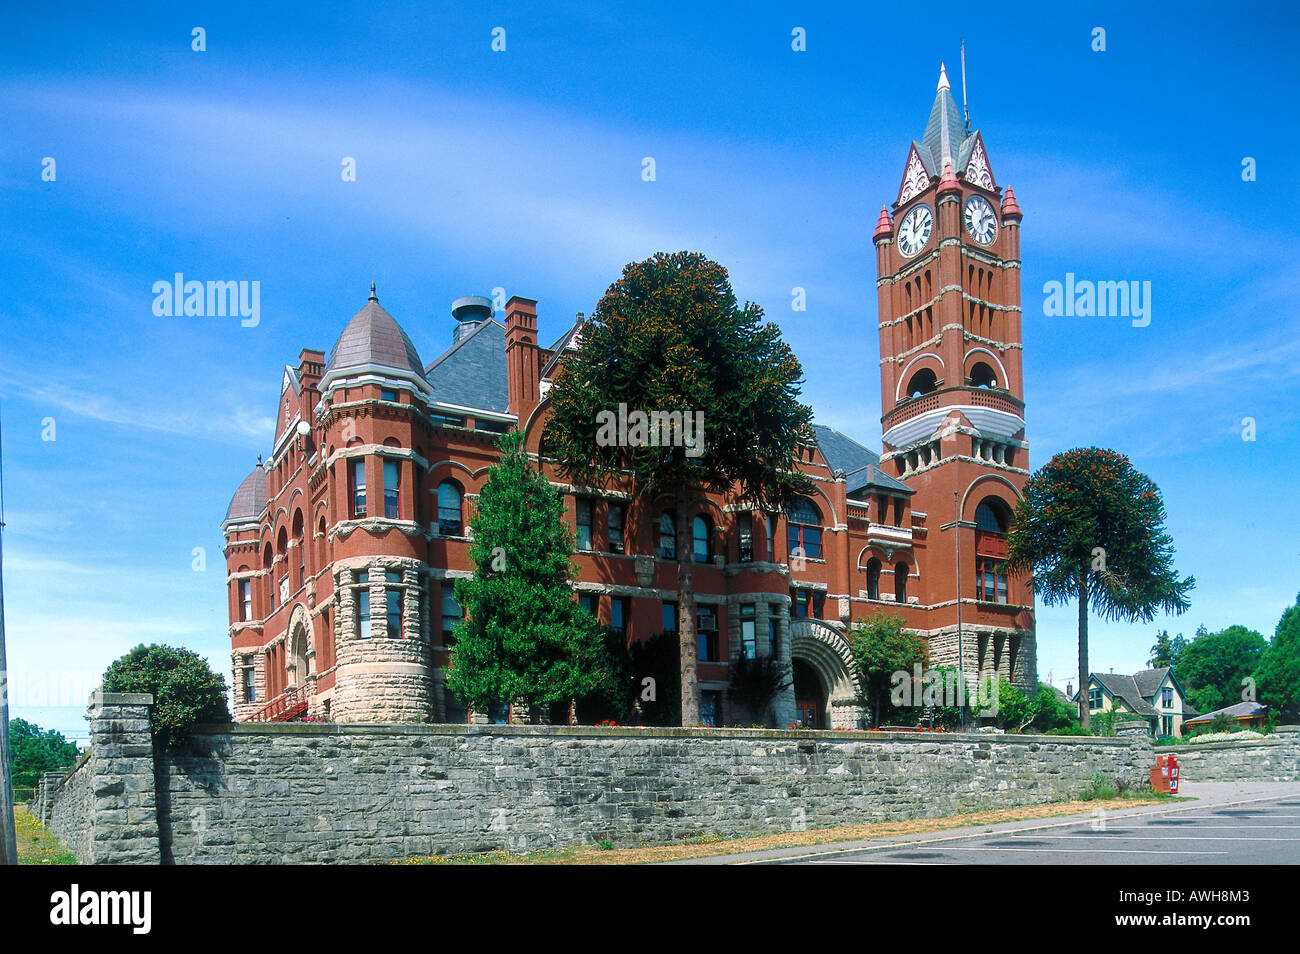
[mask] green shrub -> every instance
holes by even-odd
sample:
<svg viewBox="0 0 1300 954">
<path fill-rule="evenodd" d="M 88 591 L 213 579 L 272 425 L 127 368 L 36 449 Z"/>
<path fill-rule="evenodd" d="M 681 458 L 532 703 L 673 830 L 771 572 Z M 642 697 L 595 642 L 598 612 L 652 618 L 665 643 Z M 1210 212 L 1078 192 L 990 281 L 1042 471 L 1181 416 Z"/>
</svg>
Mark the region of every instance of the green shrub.
<svg viewBox="0 0 1300 954">
<path fill-rule="evenodd" d="M 1106 774 L 1098 772 L 1094 774 L 1089 781 L 1088 785 L 1080 795 L 1080 799 L 1085 801 L 1100 800 L 1110 800 L 1116 798 L 1118 793 L 1116 785 Z"/>
<path fill-rule="evenodd" d="M 154 745 L 163 750 L 172 750 L 183 744 L 197 725 L 208 723 L 227 723 L 231 721 L 224 678 L 214 673 L 205 660 L 190 650 L 159 645 L 140 645 L 112 663 L 104 674 L 102 688 L 105 693 L 148 693 L 153 695 L 154 703 L 151 714 Z"/>
</svg>

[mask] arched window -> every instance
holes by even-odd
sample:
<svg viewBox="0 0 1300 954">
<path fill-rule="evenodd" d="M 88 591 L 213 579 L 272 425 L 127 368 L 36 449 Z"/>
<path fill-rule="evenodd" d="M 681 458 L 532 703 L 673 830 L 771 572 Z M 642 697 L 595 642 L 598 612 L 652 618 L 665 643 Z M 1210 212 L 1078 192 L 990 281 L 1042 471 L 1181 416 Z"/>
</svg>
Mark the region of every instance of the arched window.
<svg viewBox="0 0 1300 954">
<path fill-rule="evenodd" d="M 317 528 L 318 540 L 317 563 L 318 567 L 324 567 L 328 561 L 328 554 L 327 531 L 325 516 L 323 514 L 319 519 Z"/>
<path fill-rule="evenodd" d="M 710 527 L 707 519 L 703 516 L 697 514 L 692 523 L 693 551 L 693 560 L 697 563 L 706 563 L 710 558 L 709 537 Z"/>
<path fill-rule="evenodd" d="M 907 601 L 907 583 L 909 568 L 906 563 L 900 562 L 895 567 L 894 575 L 895 593 L 895 602 L 906 604 Z"/>
<path fill-rule="evenodd" d="M 931 392 L 937 389 L 937 377 L 932 369 L 924 368 L 913 374 L 906 388 L 907 397 L 914 398 Z"/>
<path fill-rule="evenodd" d="M 1006 533 L 1006 521 L 1002 509 L 998 504 L 985 500 L 976 507 L 975 520 L 977 529 L 984 532 L 995 533 Z"/>
<path fill-rule="evenodd" d="M 666 511 L 660 514 L 658 529 L 658 545 L 660 558 L 667 560 L 676 560 L 676 529 L 674 516 Z"/>
<path fill-rule="evenodd" d="M 298 589 L 305 585 L 305 555 L 304 522 L 301 510 L 297 510 L 293 519 L 293 534 L 297 559 L 297 575 L 296 582 Z"/>
<path fill-rule="evenodd" d="M 972 386 L 980 388 L 996 388 L 998 385 L 995 372 L 987 363 L 981 362 L 974 365 L 971 371 L 970 378 Z"/>
<path fill-rule="evenodd" d="M 879 600 L 879 584 L 882 566 L 880 560 L 874 557 L 868 560 L 866 569 L 867 579 L 867 597 L 871 600 Z"/>
<path fill-rule="evenodd" d="M 446 536 L 462 536 L 464 527 L 463 516 L 463 492 L 459 484 L 451 480 L 446 480 L 439 484 L 437 491 L 438 501 L 438 526 L 440 534 Z"/>
<path fill-rule="evenodd" d="M 788 546 L 792 559 L 797 552 L 801 552 L 805 558 L 822 559 L 821 538 L 821 515 L 817 508 L 806 498 L 798 498 L 788 506 L 786 512 L 788 531 Z"/>
<path fill-rule="evenodd" d="M 288 564 L 287 554 L 288 546 L 288 535 L 285 528 L 281 527 L 277 539 L 277 559 L 280 564 L 280 576 L 278 581 L 277 605 L 281 605 L 287 601 L 289 589 Z"/>
</svg>

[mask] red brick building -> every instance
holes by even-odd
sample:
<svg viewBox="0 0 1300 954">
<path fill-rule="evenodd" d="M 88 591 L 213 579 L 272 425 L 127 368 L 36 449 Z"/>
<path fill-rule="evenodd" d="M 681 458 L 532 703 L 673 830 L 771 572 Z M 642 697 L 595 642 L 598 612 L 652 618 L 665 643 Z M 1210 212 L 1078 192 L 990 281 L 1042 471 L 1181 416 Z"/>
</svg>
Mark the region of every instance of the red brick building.
<svg viewBox="0 0 1300 954">
<path fill-rule="evenodd" d="M 699 501 L 692 516 L 703 718 L 715 722 L 857 726 L 864 714 L 843 631 L 849 622 L 889 611 L 929 638 L 933 664 L 960 665 L 969 678 L 995 671 L 1027 687 L 1037 681 L 1032 596 L 1028 582 L 998 573 L 1007 521 L 1028 473 L 1021 362 L 1019 208 L 1012 192 L 996 185 L 980 131 L 968 132 L 943 73 L 924 136 L 909 147 L 898 196 L 876 225 L 883 455 L 823 426 L 800 452 L 800 467 L 816 487 L 811 497 L 775 515 L 735 497 L 711 495 Z M 518 427 L 535 455 L 546 416 L 551 375 L 570 349 L 581 347 L 582 317 L 549 348 L 539 342 L 536 302 L 516 296 L 505 305 L 503 324 L 487 298 L 462 298 L 453 304 L 453 344 L 427 366 L 401 327 L 379 303 L 372 285 L 370 300 L 348 323 L 329 354 L 305 349 L 285 372 L 271 456 L 240 484 L 223 523 L 228 573 L 236 718 L 284 718 L 307 712 L 341 721 L 462 721 L 471 717 L 443 685 L 449 633 L 459 617 L 451 582 L 472 572 L 464 529 L 503 430 Z M 568 486 L 544 460 L 541 465 L 562 493 L 578 543 L 576 597 L 633 641 L 675 626 L 676 559 L 671 500 Z M 727 698 L 730 663 L 741 655 L 775 654 L 793 667 L 794 685 L 767 713 L 746 713 Z"/>
</svg>

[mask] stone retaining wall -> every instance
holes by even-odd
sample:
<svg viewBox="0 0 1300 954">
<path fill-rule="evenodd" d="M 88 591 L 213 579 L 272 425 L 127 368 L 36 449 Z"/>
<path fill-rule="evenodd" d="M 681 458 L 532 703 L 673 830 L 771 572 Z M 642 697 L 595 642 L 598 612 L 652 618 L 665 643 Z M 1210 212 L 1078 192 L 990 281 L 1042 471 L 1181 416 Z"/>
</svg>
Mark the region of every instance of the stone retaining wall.
<svg viewBox="0 0 1300 954">
<path fill-rule="evenodd" d="M 1230 740 L 1158 747 L 1157 754 L 1176 756 L 1180 765 L 1180 778 L 1190 782 L 1251 780 L 1264 781 L 1300 781 L 1300 726 L 1279 726 L 1272 735 L 1260 739 Z"/>
<path fill-rule="evenodd" d="M 1056 801 L 1078 794 L 1096 771 L 1141 785 L 1155 757 L 1141 726 L 1119 738 L 958 734 L 448 725 L 244 724 L 201 729 L 183 752 L 154 759 L 148 729 L 148 696 L 95 696 L 91 709 L 93 749 L 83 765 L 50 794 L 51 826 L 83 862 L 180 863 L 363 862 L 500 849 L 523 852 L 612 839 L 624 845 L 711 834 L 739 836 Z"/>
</svg>

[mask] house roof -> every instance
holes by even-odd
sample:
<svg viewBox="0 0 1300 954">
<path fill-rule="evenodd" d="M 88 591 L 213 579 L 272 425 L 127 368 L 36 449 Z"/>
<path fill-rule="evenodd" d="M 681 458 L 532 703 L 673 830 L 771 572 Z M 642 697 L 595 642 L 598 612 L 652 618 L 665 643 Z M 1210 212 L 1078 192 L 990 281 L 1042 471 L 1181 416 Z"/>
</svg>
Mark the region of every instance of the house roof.
<svg viewBox="0 0 1300 954">
<path fill-rule="evenodd" d="M 851 493 L 872 487 L 896 493 L 909 494 L 914 492 L 910 487 L 890 476 L 879 468 L 880 458 L 876 453 L 834 429 L 823 425 L 812 425 L 818 446 L 832 471 L 843 470 L 846 476 L 846 492 Z"/>
<path fill-rule="evenodd" d="M 469 334 L 455 343 L 424 370 L 424 375 L 433 389 L 433 397 L 436 402 L 501 413 L 508 411 L 508 391 L 504 325 L 492 317 L 482 322 Z"/>
<path fill-rule="evenodd" d="M 1268 707 L 1255 702 L 1242 702 L 1234 705 L 1197 716 L 1192 719 L 1184 719 L 1184 724 L 1204 722 L 1208 723 L 1221 714 L 1238 719 L 1260 716 L 1267 712 Z"/>
<path fill-rule="evenodd" d="M 1114 698 L 1121 700 L 1137 714 L 1149 717 L 1158 716 L 1158 712 L 1142 694 L 1133 675 L 1093 672 L 1090 677 L 1099 684 Z"/>
<path fill-rule="evenodd" d="M 405 332 L 385 309 L 380 306 L 372 288 L 372 295 L 364 307 L 351 318 L 330 353 L 326 366 L 326 375 L 343 369 L 376 366 L 396 369 L 424 378 L 423 365 L 415 347 Z"/>
<path fill-rule="evenodd" d="M 222 526 L 259 518 L 266 508 L 267 503 L 266 480 L 266 471 L 260 462 L 241 482 L 230 503 Z"/>
</svg>

